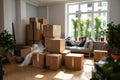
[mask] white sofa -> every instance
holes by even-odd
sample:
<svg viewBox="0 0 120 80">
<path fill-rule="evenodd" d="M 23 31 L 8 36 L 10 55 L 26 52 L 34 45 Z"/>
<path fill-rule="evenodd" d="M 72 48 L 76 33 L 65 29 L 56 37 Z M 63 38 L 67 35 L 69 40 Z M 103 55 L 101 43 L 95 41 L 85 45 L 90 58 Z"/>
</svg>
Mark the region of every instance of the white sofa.
<svg viewBox="0 0 120 80">
<path fill-rule="evenodd" d="M 89 40 L 90 41 L 86 41 L 83 47 L 75 46 L 66 46 L 66 49 L 71 50 L 71 52 L 76 53 L 84 53 L 84 54 L 89 56 L 89 58 L 92 52 L 93 54 L 93 41 Z"/>
<path fill-rule="evenodd" d="M 82 53 L 86 55 L 87 56 L 91 57 L 91 55 L 92 55 L 94 50 L 103 50 L 103 45 L 104 47 L 105 42 L 94 42 L 90 40 L 88 42 L 87 40 L 83 47 L 73 46 L 66 46 L 66 49 L 71 50 L 72 53 Z"/>
</svg>

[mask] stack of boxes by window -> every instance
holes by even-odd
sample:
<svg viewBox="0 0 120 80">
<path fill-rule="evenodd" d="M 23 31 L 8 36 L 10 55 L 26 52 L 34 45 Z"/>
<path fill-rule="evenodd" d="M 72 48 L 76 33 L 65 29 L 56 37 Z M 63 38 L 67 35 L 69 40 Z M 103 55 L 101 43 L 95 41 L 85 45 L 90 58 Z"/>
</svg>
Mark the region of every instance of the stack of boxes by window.
<svg viewBox="0 0 120 80">
<path fill-rule="evenodd" d="M 71 51 L 69 50 L 65 50 L 65 39 L 62 39 L 61 36 L 61 26 L 59 25 L 51 25 L 47 24 L 47 20 L 45 19 L 30 18 L 30 22 L 29 29 L 27 26 L 26 30 L 27 28 L 27 40 L 28 44 L 29 44 L 37 43 L 41 41 L 45 42 L 43 43 L 46 49 L 45 52 L 39 53 L 34 53 L 32 56 L 32 65 L 36 67 L 49 69 L 52 70 L 58 70 L 61 66 L 65 66 L 68 65 L 65 60 L 67 54 L 71 54 Z M 67 60 L 67 62 L 71 62 L 71 60 Z M 79 61 L 76 62 L 80 63 L 78 62 L 82 63 Z M 80 60 L 82 58 L 78 59 Z M 74 64 L 72 63 L 71 63 L 72 65 Z M 73 59 L 72 57 L 71 59 Z M 74 55 L 73 56 L 74 58 Z"/>
<path fill-rule="evenodd" d="M 28 45 L 33 45 L 31 44 L 39 43 L 42 39 L 42 29 L 43 23 L 46 24 L 47 24 L 47 20 L 45 19 L 31 18 L 29 20 L 30 22 L 31 23 L 26 26 L 26 41 Z"/>
</svg>

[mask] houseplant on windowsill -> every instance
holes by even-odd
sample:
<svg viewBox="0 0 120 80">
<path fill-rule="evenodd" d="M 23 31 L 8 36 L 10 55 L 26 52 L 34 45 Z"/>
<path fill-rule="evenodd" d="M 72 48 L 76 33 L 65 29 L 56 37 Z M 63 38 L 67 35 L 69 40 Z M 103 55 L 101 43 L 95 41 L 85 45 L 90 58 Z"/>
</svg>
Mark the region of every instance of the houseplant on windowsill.
<svg viewBox="0 0 120 80">
<path fill-rule="evenodd" d="M 10 58 L 10 54 L 11 56 L 12 54 L 13 53 L 15 48 L 15 44 L 14 40 L 13 35 L 8 32 L 7 30 L 2 30 L 4 31 L 0 32 L 0 49 L 2 49 L 6 52 L 1 54 L 3 54 L 3 55 L 7 57 L 7 58 L 10 63 L 10 59 L 9 61 Z"/>
<path fill-rule="evenodd" d="M 74 32 L 73 32 L 75 40 L 77 40 L 78 34 L 78 19 L 72 19 L 73 26 Z"/>
<path fill-rule="evenodd" d="M 120 58 L 120 24 L 117 25 L 112 22 L 107 25 L 109 27 L 107 28 L 107 37 L 108 39 L 107 39 L 108 45 L 109 45 L 108 53 L 110 53 L 112 57 L 116 59 Z M 117 55 L 117 56 L 116 55 Z M 115 56 L 116 56 L 116 57 Z"/>
</svg>

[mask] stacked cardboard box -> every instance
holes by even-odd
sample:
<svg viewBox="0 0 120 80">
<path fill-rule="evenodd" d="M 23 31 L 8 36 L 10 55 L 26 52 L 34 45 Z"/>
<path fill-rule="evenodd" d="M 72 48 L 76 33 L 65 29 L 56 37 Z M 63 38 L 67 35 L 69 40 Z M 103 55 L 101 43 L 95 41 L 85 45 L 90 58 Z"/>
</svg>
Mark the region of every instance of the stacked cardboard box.
<svg viewBox="0 0 120 80">
<path fill-rule="evenodd" d="M 69 53 L 71 54 L 67 54 L 65 57 L 65 67 L 69 69 L 79 70 L 83 69 L 84 59 L 84 55 L 83 54 L 79 54 Z"/>
<path fill-rule="evenodd" d="M 43 34 L 42 36 L 43 32 L 43 26 L 42 22 L 43 23 L 46 24 L 47 24 L 47 21 L 44 21 L 47 19 L 43 20 L 45 19 L 41 19 L 41 21 L 42 23 L 39 22 L 39 19 L 34 17 L 29 19 L 30 25 L 29 23 L 26 27 L 26 40 L 27 44 L 31 45 L 35 43 L 38 43 L 43 40 L 42 39 Z"/>
<path fill-rule="evenodd" d="M 32 47 L 28 46 L 23 46 L 20 50 L 20 54 L 22 58 L 25 58 L 27 54 L 28 54 L 32 51 Z"/>
<path fill-rule="evenodd" d="M 63 50 L 65 51 L 61 52 L 62 58 L 62 63 L 61 61 L 62 66 L 65 66 L 65 56 L 70 53 L 71 53 L 71 50 Z"/>
<path fill-rule="evenodd" d="M 38 19 L 39 22 L 44 25 L 48 24 L 48 23 L 47 19 L 43 18 L 44 19 Z"/>
<path fill-rule="evenodd" d="M 54 70 L 58 70 L 60 68 L 61 64 L 61 54 L 46 54 L 46 68 L 49 69 Z"/>
<path fill-rule="evenodd" d="M 102 57 L 107 56 L 107 51 L 105 50 L 94 50 L 94 61 L 97 62 L 102 58 Z"/>
<path fill-rule="evenodd" d="M 61 26 L 59 25 L 44 25 L 43 29 L 43 33 L 44 37 L 52 38 L 56 37 L 60 37 L 61 35 Z"/>
<path fill-rule="evenodd" d="M 34 53 L 32 56 L 32 65 L 36 67 L 43 68 L 44 68 L 44 65 L 45 61 L 44 63 L 45 55 L 46 54 L 40 53 Z"/>
</svg>

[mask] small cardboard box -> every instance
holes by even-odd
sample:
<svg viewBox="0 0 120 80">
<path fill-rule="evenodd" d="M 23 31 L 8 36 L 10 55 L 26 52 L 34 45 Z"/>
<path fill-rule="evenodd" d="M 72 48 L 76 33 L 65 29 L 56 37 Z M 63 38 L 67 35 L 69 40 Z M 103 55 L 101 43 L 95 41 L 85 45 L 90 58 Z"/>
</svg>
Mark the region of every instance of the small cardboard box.
<svg viewBox="0 0 120 80">
<path fill-rule="evenodd" d="M 55 39 L 49 39 L 49 41 L 47 42 L 49 42 L 46 46 L 48 51 L 53 52 L 63 52 L 65 49 L 65 40 L 63 39 L 53 38 Z"/>
<path fill-rule="evenodd" d="M 42 69 L 43 68 L 45 67 L 45 53 L 33 53 L 32 58 L 32 66 L 38 67 Z"/>
<path fill-rule="evenodd" d="M 27 44 L 32 46 L 32 44 L 38 44 L 42 41 L 40 40 L 36 40 L 32 41 L 34 40 L 30 40 L 26 42 L 28 43 Z"/>
<path fill-rule="evenodd" d="M 46 68 L 49 69 L 54 70 L 58 70 L 61 66 L 61 54 L 46 54 Z"/>
<path fill-rule="evenodd" d="M 34 40 L 41 40 L 42 39 L 42 35 L 41 30 L 33 30 L 35 31 L 31 30 L 27 30 L 27 40 L 33 40 L 33 36 L 34 36 Z"/>
<path fill-rule="evenodd" d="M 32 47 L 28 46 L 23 46 L 21 50 L 20 51 L 21 57 L 24 58 L 25 58 L 27 54 L 28 54 L 32 51 Z"/>
<path fill-rule="evenodd" d="M 59 53 L 62 54 L 62 66 L 65 66 L 65 56 L 70 53 L 71 53 L 71 50 L 65 50 L 62 52 Z"/>
<path fill-rule="evenodd" d="M 83 69 L 84 59 L 84 55 L 83 54 L 79 54 L 69 53 L 71 54 L 67 54 L 65 57 L 65 67 L 69 69 L 78 70 L 79 70 Z"/>
<path fill-rule="evenodd" d="M 38 21 L 42 24 L 47 25 L 48 23 L 47 19 L 43 18 L 45 19 L 39 19 Z"/>
<path fill-rule="evenodd" d="M 33 22 L 38 22 L 38 18 L 32 17 L 29 18 L 31 24 Z"/>
<path fill-rule="evenodd" d="M 107 50 L 94 50 L 94 61 L 97 62 L 102 58 L 102 57 L 107 56 Z"/>
<path fill-rule="evenodd" d="M 48 38 L 55 37 L 60 37 L 61 35 L 61 26 L 59 25 L 44 25 L 43 30 L 43 36 L 46 37 L 50 37 Z"/>
</svg>

